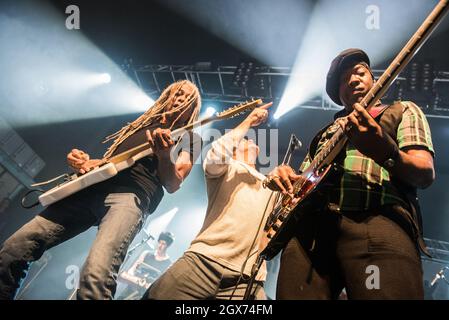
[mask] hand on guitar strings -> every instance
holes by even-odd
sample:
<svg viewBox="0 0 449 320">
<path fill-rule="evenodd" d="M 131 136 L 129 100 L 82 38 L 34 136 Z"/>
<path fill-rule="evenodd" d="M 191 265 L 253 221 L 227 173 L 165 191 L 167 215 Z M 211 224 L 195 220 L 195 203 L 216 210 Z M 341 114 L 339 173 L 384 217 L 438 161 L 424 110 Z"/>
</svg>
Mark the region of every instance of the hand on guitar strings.
<svg viewBox="0 0 449 320">
<path fill-rule="evenodd" d="M 71 168 L 72 167 L 77 173 L 84 174 L 88 172 L 94 168 L 99 166 L 102 161 L 103 160 L 97 159 L 90 159 L 90 155 L 85 152 L 81 150 L 77 149 L 72 149 L 70 153 L 67 154 L 67 162 Z"/>
<path fill-rule="evenodd" d="M 381 164 L 388 156 L 394 147 L 380 126 L 362 105 L 357 102 L 354 106 L 354 111 L 349 116 L 336 120 L 345 133 L 352 144 L 363 154 L 371 158 Z"/>
<path fill-rule="evenodd" d="M 171 138 L 171 130 L 158 128 L 150 132 L 148 129 L 146 132 L 147 139 L 150 146 L 156 156 L 160 157 L 169 156 L 171 148 L 174 144 L 174 142 Z"/>
<path fill-rule="evenodd" d="M 280 191 L 283 195 L 293 194 L 294 190 L 293 185 L 296 181 L 303 179 L 303 177 L 295 173 L 294 169 L 286 165 L 282 165 L 275 168 L 267 177 L 268 178 L 264 180 L 263 185 L 271 190 L 276 191 Z"/>
</svg>

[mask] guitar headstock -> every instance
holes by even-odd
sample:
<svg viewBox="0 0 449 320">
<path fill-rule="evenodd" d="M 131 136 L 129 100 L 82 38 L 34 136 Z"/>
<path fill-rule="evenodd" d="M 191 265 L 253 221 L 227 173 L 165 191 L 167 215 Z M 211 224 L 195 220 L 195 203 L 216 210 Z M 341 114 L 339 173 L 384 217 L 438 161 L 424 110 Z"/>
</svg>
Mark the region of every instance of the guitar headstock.
<svg viewBox="0 0 449 320">
<path fill-rule="evenodd" d="M 258 99 L 254 100 L 253 98 L 253 100 L 236 105 L 225 110 L 221 112 L 214 116 L 215 120 L 220 120 L 232 118 L 241 114 L 249 110 L 255 109 L 258 105 L 262 104 L 262 99 Z"/>
</svg>

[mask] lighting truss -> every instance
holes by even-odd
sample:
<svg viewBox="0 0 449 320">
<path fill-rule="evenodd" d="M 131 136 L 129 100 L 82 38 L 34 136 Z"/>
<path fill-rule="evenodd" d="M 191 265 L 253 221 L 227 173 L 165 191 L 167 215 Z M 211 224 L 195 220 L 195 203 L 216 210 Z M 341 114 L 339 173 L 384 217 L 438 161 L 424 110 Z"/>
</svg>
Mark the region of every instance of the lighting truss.
<svg viewBox="0 0 449 320">
<path fill-rule="evenodd" d="M 0 118 L 0 201 L 4 198 L 13 199 L 23 188 L 28 187 L 35 182 L 34 179 L 46 164 L 30 147 L 9 125 L 4 119 Z"/>
<path fill-rule="evenodd" d="M 146 65 L 148 66 L 138 67 L 134 70 L 136 79 L 138 83 L 144 91 L 150 95 L 155 95 L 160 94 L 168 82 L 167 79 L 172 82 L 182 79 L 186 79 L 195 83 L 199 88 L 203 101 L 209 101 L 229 103 L 239 103 L 247 100 L 251 98 L 260 98 L 272 101 L 279 101 L 281 97 L 282 92 L 273 90 L 273 80 L 287 81 L 290 74 L 290 68 L 280 67 L 257 67 L 253 77 L 266 77 L 267 81 L 267 90 L 261 94 L 260 93 L 256 96 L 251 94 L 250 89 L 246 88 L 232 88 L 230 83 L 237 68 L 236 66 L 219 66 L 212 70 L 195 70 L 195 65 Z M 150 81 L 143 81 L 144 78 Z M 213 82 L 212 87 L 209 82 Z"/>
<path fill-rule="evenodd" d="M 427 246 L 428 250 L 432 257 L 430 260 L 438 262 L 445 264 L 449 266 L 449 242 L 446 242 L 438 240 L 425 238 L 424 239 Z M 428 259 L 430 258 L 423 256 L 423 258 Z"/>
<path fill-rule="evenodd" d="M 284 92 L 285 86 L 291 74 L 291 68 L 287 67 L 257 66 L 253 76 L 253 85 L 246 88 L 235 88 L 232 84 L 232 80 L 237 68 L 236 66 L 210 66 L 209 71 L 194 65 L 146 65 L 138 67 L 134 67 L 133 72 L 138 84 L 146 93 L 152 97 L 158 96 L 167 85 L 177 80 L 186 79 L 195 83 L 199 88 L 203 101 L 214 102 L 221 102 L 229 104 L 237 104 L 253 98 L 259 98 L 265 101 L 273 101 L 276 105 L 280 100 Z M 449 100 L 445 96 L 439 97 L 436 91 L 432 89 L 432 96 L 428 97 L 417 94 L 413 95 L 406 91 L 407 75 L 404 71 L 404 75 L 399 76 L 388 92 L 382 102 L 391 103 L 402 98 L 414 101 L 422 108 L 424 113 L 429 117 L 449 119 Z M 298 106 L 297 108 L 327 110 L 340 110 L 341 106 L 333 104 L 323 90 L 322 94 Z M 436 77 L 433 80 L 433 87 L 444 86 L 449 87 L 449 72 L 440 71 L 435 73 Z M 264 79 L 264 89 L 257 88 L 257 79 Z M 385 70 L 373 70 L 374 76 L 379 77 Z"/>
</svg>

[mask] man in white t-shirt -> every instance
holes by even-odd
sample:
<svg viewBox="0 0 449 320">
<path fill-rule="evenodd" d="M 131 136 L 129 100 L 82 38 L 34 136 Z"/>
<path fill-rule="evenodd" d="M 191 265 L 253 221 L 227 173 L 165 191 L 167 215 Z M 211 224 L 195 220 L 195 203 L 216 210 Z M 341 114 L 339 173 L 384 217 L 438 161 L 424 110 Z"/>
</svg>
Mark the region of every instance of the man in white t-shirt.
<svg viewBox="0 0 449 320">
<path fill-rule="evenodd" d="M 144 297 L 150 299 L 242 299 L 246 290 L 252 267 L 257 257 L 266 219 L 273 207 L 275 198 L 272 191 L 262 187 L 265 176 L 258 172 L 255 166 L 259 148 L 253 141 L 244 138 L 250 128 L 258 126 L 267 119 L 269 104 L 256 109 L 237 127 L 213 143 L 206 156 L 204 164 L 208 198 L 208 208 L 202 228 L 185 253 L 149 288 Z M 257 274 L 252 294 L 257 299 L 266 299 L 263 286 L 266 276 L 266 267 L 264 263 Z"/>
</svg>

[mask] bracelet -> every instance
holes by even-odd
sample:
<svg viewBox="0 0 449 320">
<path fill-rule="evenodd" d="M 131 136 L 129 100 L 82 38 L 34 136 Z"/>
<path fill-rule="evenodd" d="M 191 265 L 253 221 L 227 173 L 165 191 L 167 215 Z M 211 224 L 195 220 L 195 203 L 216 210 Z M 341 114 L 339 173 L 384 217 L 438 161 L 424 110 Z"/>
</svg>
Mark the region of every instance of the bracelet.
<svg viewBox="0 0 449 320">
<path fill-rule="evenodd" d="M 276 175 L 268 175 L 264 181 L 263 180 L 262 185 L 265 189 L 266 188 L 271 184 L 273 180 L 280 179 L 280 177 Z"/>
</svg>

